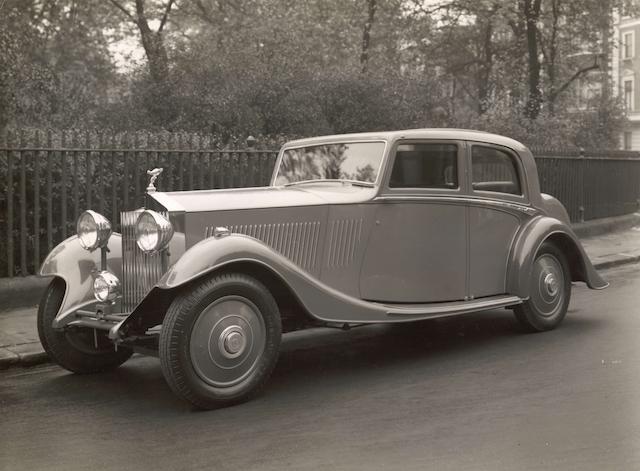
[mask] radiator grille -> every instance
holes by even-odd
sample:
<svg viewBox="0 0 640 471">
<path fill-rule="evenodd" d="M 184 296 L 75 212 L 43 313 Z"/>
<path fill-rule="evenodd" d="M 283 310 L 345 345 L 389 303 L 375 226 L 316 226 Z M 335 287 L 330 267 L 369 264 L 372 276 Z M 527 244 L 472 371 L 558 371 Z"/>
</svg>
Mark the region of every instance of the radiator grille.
<svg viewBox="0 0 640 471">
<path fill-rule="evenodd" d="M 142 252 L 137 245 L 136 241 L 135 226 L 138 217 L 142 210 L 121 212 L 122 249 L 123 267 L 123 278 L 122 282 L 123 292 L 123 311 L 128 312 L 133 310 L 136 306 L 153 287 L 163 275 L 161 256 L 157 254 L 148 255 Z M 160 213 L 164 216 L 168 218 L 168 213 Z"/>
</svg>

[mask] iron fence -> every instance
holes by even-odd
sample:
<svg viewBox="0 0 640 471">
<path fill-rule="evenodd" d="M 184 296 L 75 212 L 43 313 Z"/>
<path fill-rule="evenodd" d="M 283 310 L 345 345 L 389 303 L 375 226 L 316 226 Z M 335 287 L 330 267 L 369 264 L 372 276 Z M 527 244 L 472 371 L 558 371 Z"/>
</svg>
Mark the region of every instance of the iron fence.
<svg viewBox="0 0 640 471">
<path fill-rule="evenodd" d="M 170 140 L 161 146 L 154 140 L 146 142 L 146 148 L 138 147 L 124 139 L 82 141 L 62 134 L 59 145 L 54 145 L 51 135 L 36 133 L 31 145 L 25 145 L 21 138 L 16 145 L 0 145 L 0 180 L 5 186 L 0 193 L 0 277 L 22 276 L 36 273 L 45 256 L 56 244 L 75 233 L 75 221 L 81 212 L 87 209 L 93 209 L 108 217 L 117 226 L 119 211 L 140 208 L 149 178 L 145 171 L 155 167 L 163 167 L 164 171 L 156 183 L 160 191 L 190 190 L 255 186 L 264 186 L 269 183 L 277 152 L 248 149 L 242 150 L 216 150 L 191 147 L 188 140 Z"/>
<path fill-rule="evenodd" d="M 277 153 L 271 150 L 216 150 L 201 147 L 190 139 L 145 140 L 144 146 L 135 140 L 97 137 L 84 140 L 62 134 L 57 141 L 49 134 L 35 133 L 34 139 L 25 145 L 24 139 L 0 145 L 0 181 L 6 184 L 0 195 L 0 277 L 34 274 L 45 255 L 58 243 L 75 232 L 74 223 L 81 211 L 93 209 L 109 217 L 117 225 L 119 211 L 141 206 L 148 180 L 146 169 L 163 166 L 164 171 L 157 184 L 161 191 L 260 186 L 268 185 Z M 535 152 L 542 191 L 554 195 L 565 205 L 573 222 L 626 214 L 637 210 L 640 198 L 640 160 L 636 154 L 615 152 L 588 152 L 544 150 Z"/>
</svg>

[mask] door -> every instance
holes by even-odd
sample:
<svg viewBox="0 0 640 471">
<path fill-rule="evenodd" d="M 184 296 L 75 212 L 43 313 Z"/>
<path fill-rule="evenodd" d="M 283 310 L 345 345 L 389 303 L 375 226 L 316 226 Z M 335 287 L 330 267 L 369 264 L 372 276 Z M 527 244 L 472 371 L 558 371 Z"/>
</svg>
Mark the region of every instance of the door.
<svg viewBox="0 0 640 471">
<path fill-rule="evenodd" d="M 462 197 L 466 179 L 459 176 L 460 169 L 464 168 L 464 144 L 456 141 L 401 141 L 396 144 L 383 181 L 383 190 L 377 199 L 373 226 L 364 256 L 360 279 L 360 291 L 363 299 L 382 302 L 411 303 L 422 303 L 461 300 L 465 298 L 467 283 L 467 208 Z"/>
<path fill-rule="evenodd" d="M 521 223 L 522 212 L 518 211 L 519 206 L 525 210 L 528 201 L 525 192 L 526 187 L 522 178 L 522 169 L 517 155 L 506 148 L 484 144 L 471 144 L 469 148 L 471 188 L 472 187 L 469 210 L 469 235 L 470 239 L 469 254 L 470 278 L 469 297 L 476 298 L 506 293 L 507 264 L 512 245 Z"/>
</svg>

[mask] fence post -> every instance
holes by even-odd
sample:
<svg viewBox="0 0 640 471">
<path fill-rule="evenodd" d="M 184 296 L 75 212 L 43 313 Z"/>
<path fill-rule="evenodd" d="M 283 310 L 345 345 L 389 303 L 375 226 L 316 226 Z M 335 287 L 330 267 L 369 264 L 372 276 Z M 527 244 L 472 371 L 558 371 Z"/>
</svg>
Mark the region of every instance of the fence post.
<svg viewBox="0 0 640 471">
<path fill-rule="evenodd" d="M 584 148 L 580 147 L 579 152 L 579 172 L 580 177 L 579 188 L 579 205 L 578 209 L 579 215 L 579 222 L 585 222 L 585 206 L 584 208 L 585 200 L 585 167 L 586 165 L 585 152 Z"/>
<path fill-rule="evenodd" d="M 19 181 L 20 217 L 20 263 L 21 275 L 24 276 L 27 274 L 27 209 L 26 182 L 26 153 L 24 149 L 27 147 L 26 134 L 25 130 L 23 128 L 20 132 L 20 149 L 19 153 L 20 157 L 20 177 Z"/>
</svg>

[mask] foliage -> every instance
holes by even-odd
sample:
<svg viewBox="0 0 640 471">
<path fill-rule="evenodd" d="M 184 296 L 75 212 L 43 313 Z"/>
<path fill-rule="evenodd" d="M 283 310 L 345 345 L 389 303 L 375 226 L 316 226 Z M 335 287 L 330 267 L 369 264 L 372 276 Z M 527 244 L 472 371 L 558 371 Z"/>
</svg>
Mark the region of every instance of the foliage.
<svg viewBox="0 0 640 471">
<path fill-rule="evenodd" d="M 166 0 L 5 0 L 0 15 L 0 129 L 11 126 L 166 131 L 216 133 L 224 143 L 247 135 L 292 136 L 432 126 L 478 127 L 535 142 L 541 140 L 617 144 L 615 137 L 625 125 L 621 105 L 611 98 L 605 75 L 598 76 L 615 46 L 607 34 L 618 0 L 441 0 L 435 3 L 422 0 L 184 0 L 177 2 Z M 593 101 L 589 112 L 577 111 L 573 91 L 577 83 L 590 77 L 604 81 L 603 93 Z M 113 56 L 125 39 L 140 43 L 144 61 L 117 67 Z"/>
</svg>

